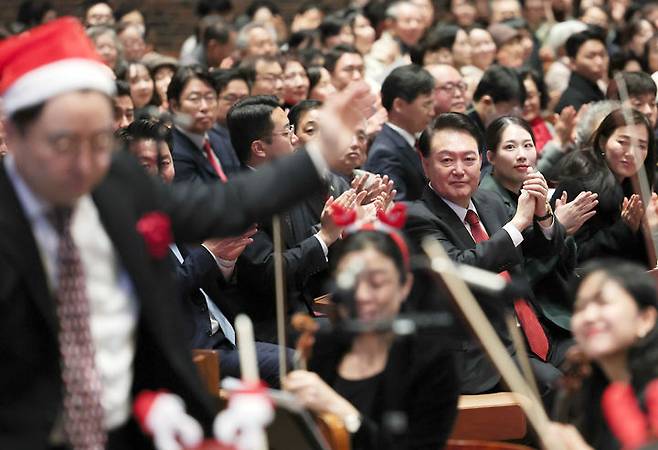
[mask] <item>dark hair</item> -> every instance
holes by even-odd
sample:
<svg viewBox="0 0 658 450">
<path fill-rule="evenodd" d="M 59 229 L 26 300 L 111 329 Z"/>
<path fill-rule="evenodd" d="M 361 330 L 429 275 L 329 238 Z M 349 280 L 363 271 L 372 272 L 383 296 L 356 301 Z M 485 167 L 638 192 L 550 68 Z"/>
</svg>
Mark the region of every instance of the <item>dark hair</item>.
<svg viewBox="0 0 658 450">
<path fill-rule="evenodd" d="M 381 96 L 382 104 L 387 111 L 391 111 L 395 98 L 400 98 L 407 102 L 412 102 L 420 95 L 432 93 L 435 86 L 435 81 L 433 76 L 421 66 L 413 64 L 409 64 L 395 69 L 387 76 L 382 84 L 381 91 Z"/>
<path fill-rule="evenodd" d="M 344 18 L 337 15 L 329 15 L 324 18 L 319 27 L 319 31 L 321 42 L 324 45 L 327 39 L 339 35 L 341 31 L 344 26 L 349 25 L 349 22 Z"/>
<path fill-rule="evenodd" d="M 651 307 L 658 308 L 655 280 L 646 272 L 645 268 L 636 263 L 617 259 L 606 258 L 589 262 L 583 268 L 583 274 L 579 277 L 574 277 L 572 284 L 572 290 L 574 297 L 578 289 L 587 278 L 594 273 L 603 272 L 607 280 L 613 280 L 631 296 L 641 310 Z M 588 442 L 596 448 L 602 448 L 604 439 L 609 439 L 609 432 L 605 428 L 605 423 L 600 406 L 601 397 L 605 388 L 608 384 L 608 380 L 599 366 L 594 364 L 591 376 L 584 380 L 581 398 L 583 405 L 596 405 L 585 413 L 579 411 L 582 420 L 581 431 Z M 658 327 L 654 327 L 648 334 L 632 345 L 628 352 L 627 362 L 631 376 L 631 383 L 638 398 L 642 398 L 643 391 L 647 384 L 658 376 Z"/>
<path fill-rule="evenodd" d="M 644 71 L 649 73 L 653 73 L 649 65 L 649 56 L 652 46 L 658 45 L 658 34 L 654 34 L 651 38 L 649 38 L 645 44 L 643 53 L 642 58 L 642 67 Z M 655 6 L 658 8 L 658 5 Z"/>
<path fill-rule="evenodd" d="M 312 66 L 307 68 L 307 75 L 309 79 L 309 92 L 311 92 L 316 85 L 317 85 L 321 78 L 321 71 L 322 67 L 314 66 Z"/>
<path fill-rule="evenodd" d="M 546 109 L 549 99 L 548 91 L 546 87 L 543 79 L 535 70 L 528 68 L 521 68 L 516 70 L 518 70 L 520 79 L 522 84 L 527 79 L 532 80 L 536 86 L 539 94 L 540 100 L 540 109 L 542 110 Z"/>
<path fill-rule="evenodd" d="M 24 26 L 25 29 L 41 24 L 45 15 L 50 11 L 54 11 L 55 9 L 50 1 L 29 0 L 25 0 L 20 3 L 15 21 Z"/>
<path fill-rule="evenodd" d="M 12 115 L 8 116 L 18 131 L 22 134 L 24 134 L 29 126 L 38 119 L 45 105 L 46 101 L 15 111 Z"/>
<path fill-rule="evenodd" d="M 294 51 L 307 50 L 312 48 L 319 52 L 319 49 L 315 48 L 318 35 L 317 30 L 312 30 L 304 29 L 291 33 L 288 39 L 288 47 L 289 51 Z"/>
<path fill-rule="evenodd" d="M 427 52 L 434 52 L 439 50 L 445 48 L 452 52 L 452 48 L 456 39 L 457 33 L 462 29 L 458 26 L 449 24 L 450 25 L 443 25 L 430 29 L 419 42 L 419 43 L 410 50 L 410 54 L 412 63 L 420 65 L 424 65 L 424 58 Z"/>
<path fill-rule="evenodd" d="M 258 95 L 246 98 L 238 102 L 230 108 L 227 114 L 227 127 L 229 131 L 232 144 L 241 163 L 245 164 L 249 159 L 251 152 L 251 145 L 253 141 L 260 139 L 268 139 L 273 130 L 274 126 L 271 116 L 273 111 L 280 106 L 275 96 Z"/>
<path fill-rule="evenodd" d="M 260 56 L 253 56 L 243 59 L 238 67 L 242 72 L 245 76 L 249 82 L 250 86 L 255 82 L 256 78 L 256 67 L 258 62 L 262 61 L 266 63 L 277 63 L 281 65 L 283 70 L 283 65 L 281 64 L 281 60 L 278 56 L 262 55 Z"/>
<path fill-rule="evenodd" d="M 130 86 L 128 82 L 124 80 L 117 79 L 115 82 L 116 90 L 114 97 L 130 96 Z"/>
<path fill-rule="evenodd" d="M 657 89 L 656 85 L 650 75 L 644 72 L 621 72 L 620 75 L 627 90 L 628 97 L 644 96 L 642 95 L 651 94 L 654 98 L 656 97 Z M 618 84 L 616 79 L 612 79 L 608 87 L 606 95 L 608 99 L 621 101 Z"/>
<path fill-rule="evenodd" d="M 118 6 L 114 9 L 113 14 L 115 21 L 118 22 L 126 15 L 134 11 L 136 11 L 140 13 L 144 19 L 144 26 L 146 27 L 147 18 L 145 13 L 141 10 L 138 3 L 132 0 L 125 0 Z"/>
<path fill-rule="evenodd" d="M 596 40 L 602 43 L 605 48 L 606 45 L 605 36 L 601 33 L 600 28 L 590 27 L 589 28 L 580 32 L 572 34 L 567 40 L 565 44 L 566 55 L 573 59 L 576 57 L 579 50 L 588 40 Z"/>
<path fill-rule="evenodd" d="M 639 16 L 635 16 L 622 27 L 618 32 L 618 44 L 622 47 L 624 47 L 630 43 L 635 35 L 639 34 L 642 21 L 648 21 L 645 17 Z M 639 57 L 643 55 L 641 55 L 634 55 Z"/>
<path fill-rule="evenodd" d="M 400 248 L 393 238 L 386 233 L 381 231 L 369 231 L 359 231 L 344 238 L 336 242 L 334 250 L 334 257 L 330 259 L 331 269 L 334 274 L 338 265 L 344 256 L 350 253 L 367 249 L 372 248 L 392 261 L 399 275 L 399 280 L 401 284 L 405 283 L 407 279 L 407 266 L 402 252 Z M 401 238 L 407 243 L 401 233 L 398 233 Z"/>
<path fill-rule="evenodd" d="M 312 9 L 316 9 L 322 12 L 323 14 L 326 13 L 327 8 L 321 2 L 312 0 L 307 0 L 302 2 L 298 8 L 295 14 L 303 14 Z"/>
<path fill-rule="evenodd" d="M 617 128 L 627 125 L 622 109 L 616 109 L 605 117 L 590 139 L 589 146 L 581 151 L 571 152 L 562 159 L 559 181 L 570 181 L 578 178 L 584 183 L 586 190 L 592 190 L 599 194 L 599 201 L 605 201 L 618 206 L 624 198 L 624 186 L 620 186 L 606 163 L 604 145 Z M 637 110 L 630 110 L 633 122 L 637 124 L 642 124 L 646 127 L 648 134 L 648 149 L 644 165 L 650 186 L 654 186 L 656 157 L 655 152 L 655 136 L 647 118 Z"/>
<path fill-rule="evenodd" d="M 252 19 L 255 14 L 259 9 L 264 8 L 268 9 L 273 15 L 279 15 L 280 11 L 277 5 L 273 1 L 267 0 L 253 0 L 246 9 L 245 13 Z"/>
<path fill-rule="evenodd" d="M 231 0 L 199 0 L 197 4 L 195 12 L 198 17 L 202 17 L 208 15 L 212 13 L 225 14 L 232 12 L 233 6 Z"/>
<path fill-rule="evenodd" d="M 318 109 L 322 106 L 322 102 L 317 100 L 310 99 L 306 99 L 301 101 L 292 107 L 288 113 L 288 117 L 290 124 L 295 126 L 296 130 L 298 127 L 299 121 L 302 115 L 311 110 Z"/>
<path fill-rule="evenodd" d="M 419 149 L 423 157 L 428 157 L 431 152 L 431 142 L 433 137 L 437 132 L 448 129 L 465 133 L 470 135 L 476 140 L 478 148 L 482 148 L 484 141 L 481 131 L 478 127 L 469 117 L 464 114 L 455 112 L 449 112 L 438 115 L 423 132 L 419 139 Z"/>
<path fill-rule="evenodd" d="M 136 61 L 138 62 L 131 62 L 126 65 L 126 69 L 123 75 L 123 80 L 129 83 L 131 70 L 129 70 L 133 67 L 140 66 L 144 67 L 148 74 L 151 79 L 153 86 L 153 92 L 151 98 L 145 106 L 160 106 L 161 102 L 160 96 L 158 95 L 156 90 L 155 81 L 151 72 L 146 64 L 142 62 Z"/>
<path fill-rule="evenodd" d="M 249 87 L 249 80 L 245 73 L 237 67 L 232 69 L 221 69 L 215 70 L 209 74 L 213 80 L 215 89 L 218 94 L 225 89 L 230 82 L 234 80 L 241 80 L 245 82 Z"/>
<path fill-rule="evenodd" d="M 352 46 L 343 44 L 339 44 L 331 49 L 325 53 L 324 62 L 324 67 L 332 74 L 338 61 L 343 55 L 347 53 L 352 54 L 357 54 L 361 56 L 357 49 Z"/>
<path fill-rule="evenodd" d="M 516 125 L 521 127 L 528 132 L 531 137 L 533 144 L 535 144 L 535 137 L 531 127 L 526 121 L 519 117 L 515 116 L 503 116 L 494 120 L 486 129 L 485 141 L 487 150 L 496 153 L 502 137 L 503 132 L 511 125 Z"/>
<path fill-rule="evenodd" d="M 137 140 L 153 140 L 161 142 L 166 142 L 169 148 L 172 149 L 173 143 L 171 129 L 166 126 L 162 121 L 152 118 L 145 118 L 141 119 L 138 119 L 129 124 L 124 130 L 122 136 L 128 144 Z"/>
<path fill-rule="evenodd" d="M 608 72 L 609 79 L 613 79 L 617 73 L 621 72 L 626 71 L 626 67 L 628 63 L 633 61 L 637 62 L 640 67 L 642 67 L 642 62 L 639 57 L 635 56 L 632 52 L 623 49 L 610 55 L 609 59 Z"/>
<path fill-rule="evenodd" d="M 198 79 L 214 90 L 215 86 L 214 82 L 208 71 L 199 65 L 193 65 L 180 67 L 173 76 L 167 90 L 167 99 L 170 103 L 173 101 L 180 103 L 180 97 L 187 84 L 194 79 Z"/>
<path fill-rule="evenodd" d="M 229 42 L 231 33 L 233 30 L 232 26 L 221 18 L 217 17 L 203 29 L 202 36 L 202 41 L 205 48 L 211 40 L 214 40 L 221 44 L 225 44 Z"/>
<path fill-rule="evenodd" d="M 484 73 L 473 94 L 473 100 L 476 102 L 486 95 L 490 96 L 495 103 L 510 101 L 518 101 L 521 105 L 524 103 L 526 95 L 522 80 L 519 75 L 514 69 L 494 64 L 489 67 Z"/>
</svg>

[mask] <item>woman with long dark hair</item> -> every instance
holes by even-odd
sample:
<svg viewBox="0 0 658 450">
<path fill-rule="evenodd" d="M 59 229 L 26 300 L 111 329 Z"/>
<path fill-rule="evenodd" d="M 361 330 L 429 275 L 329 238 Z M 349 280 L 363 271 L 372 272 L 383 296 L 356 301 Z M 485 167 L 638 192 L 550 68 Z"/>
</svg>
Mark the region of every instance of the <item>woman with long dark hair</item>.
<svg viewBox="0 0 658 450">
<path fill-rule="evenodd" d="M 598 203 L 595 215 L 582 226 L 575 235 L 578 251 L 578 262 L 581 263 L 596 257 L 613 256 L 635 261 L 646 265 L 646 253 L 640 227 L 646 206 L 642 204 L 639 196 L 633 192 L 631 177 L 644 168 L 650 187 L 654 184 L 656 158 L 654 133 L 646 117 L 636 110 L 628 111 L 633 123 L 627 123 L 623 109 L 618 109 L 607 115 L 593 135 L 588 148 L 568 154 L 562 161 L 558 186 L 553 196 L 554 200 L 561 199 L 564 193 L 571 200 L 584 191 L 590 191 L 598 194 Z"/>
<path fill-rule="evenodd" d="M 627 403 L 617 400 L 611 409 L 607 404 L 614 390 L 618 393 L 620 388 L 627 389 L 626 400 L 636 400 L 640 407 L 641 414 L 647 414 L 647 385 L 658 377 L 658 329 L 656 325 L 658 303 L 655 280 L 635 263 L 619 260 L 603 259 L 586 265 L 581 277 L 577 278 L 574 285 L 576 295 L 572 320 L 572 328 L 576 342 L 584 358 L 590 365 L 590 375 L 583 380 L 582 388 L 577 395 L 571 397 L 571 405 L 575 414 L 572 420 L 588 443 L 597 450 L 616 450 L 622 448 L 636 448 L 640 445 L 629 446 L 626 440 L 629 435 L 622 430 L 637 430 L 633 411 L 626 408 Z"/>
</svg>

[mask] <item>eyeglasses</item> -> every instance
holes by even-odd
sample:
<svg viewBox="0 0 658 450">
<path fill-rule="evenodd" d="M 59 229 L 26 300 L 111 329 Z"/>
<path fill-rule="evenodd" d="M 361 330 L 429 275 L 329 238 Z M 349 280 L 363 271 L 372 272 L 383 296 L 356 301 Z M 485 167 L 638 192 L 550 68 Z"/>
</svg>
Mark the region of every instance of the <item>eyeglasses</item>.
<svg viewBox="0 0 658 450">
<path fill-rule="evenodd" d="M 285 138 L 291 138 L 294 134 L 295 130 L 295 126 L 291 124 L 289 124 L 284 127 L 284 131 L 280 132 L 272 132 L 272 135 L 279 135 Z"/>
<path fill-rule="evenodd" d="M 80 154 L 83 144 L 86 143 L 93 154 L 100 154 L 111 151 L 114 146 L 114 134 L 110 131 L 102 131 L 85 138 L 80 136 L 68 134 L 55 134 L 47 136 L 46 140 L 56 153 L 66 156 L 71 156 Z"/>
<path fill-rule="evenodd" d="M 463 82 L 454 83 L 450 82 L 445 84 L 441 86 L 437 86 L 436 89 L 443 90 L 449 93 L 449 94 L 453 94 L 455 90 L 455 89 L 459 89 L 462 93 L 466 91 L 468 87 L 466 83 L 462 81 Z"/>
<path fill-rule="evenodd" d="M 265 75 L 258 75 L 255 79 L 260 80 L 267 82 L 268 83 L 274 84 L 279 81 L 282 82 L 284 81 L 284 77 L 282 74 L 278 75 L 269 74 Z"/>
<path fill-rule="evenodd" d="M 211 106 L 215 105 L 217 101 L 217 96 L 213 93 L 209 93 L 205 95 L 193 94 L 183 99 L 196 107 L 201 105 L 202 101 L 206 100 L 205 101 L 207 105 Z"/>
</svg>

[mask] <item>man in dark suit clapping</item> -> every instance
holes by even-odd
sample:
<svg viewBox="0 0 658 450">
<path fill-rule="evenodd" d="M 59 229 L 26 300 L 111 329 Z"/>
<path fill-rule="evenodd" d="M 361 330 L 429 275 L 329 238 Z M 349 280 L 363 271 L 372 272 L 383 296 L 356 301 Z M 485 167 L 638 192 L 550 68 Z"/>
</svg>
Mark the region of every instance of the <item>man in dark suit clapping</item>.
<svg viewBox="0 0 658 450">
<path fill-rule="evenodd" d="M 476 126 L 467 116 L 457 113 L 447 113 L 438 117 L 422 136 L 419 143 L 423 167 L 430 181 L 424 188 L 421 199 L 410 205 L 406 229 L 414 241 L 419 244 L 428 237 L 440 242 L 452 260 L 508 276 L 523 276 L 522 254 L 532 255 L 545 261 L 557 254 L 563 242 L 565 230 L 554 218 L 546 200 L 548 188 L 544 179 L 539 173 L 527 180 L 519 197 L 516 213 L 510 221 L 501 197 L 495 193 L 478 189 L 481 161 L 478 149 L 482 138 Z M 541 385 L 542 394 L 548 393 L 550 385 L 561 373 L 551 364 L 551 342 L 532 303 L 533 293 L 526 288 L 523 299 L 482 299 L 482 306 L 510 353 L 515 354 L 504 320 L 505 312 L 513 310 L 524 331 L 532 355 L 531 362 Z M 473 338 L 461 342 L 462 360 L 462 392 L 472 394 L 502 389 L 499 384 L 500 377 Z"/>
</svg>

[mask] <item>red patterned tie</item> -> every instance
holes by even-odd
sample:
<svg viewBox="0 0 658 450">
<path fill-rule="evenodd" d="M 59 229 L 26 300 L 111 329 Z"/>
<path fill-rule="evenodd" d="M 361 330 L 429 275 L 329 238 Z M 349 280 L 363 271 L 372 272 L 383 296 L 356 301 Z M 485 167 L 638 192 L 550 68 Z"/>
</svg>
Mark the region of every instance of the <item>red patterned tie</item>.
<svg viewBox="0 0 658 450">
<path fill-rule="evenodd" d="M 104 450 L 107 439 L 103 424 L 104 415 L 101 403 L 101 394 L 102 388 L 100 376 L 95 366 L 94 349 L 90 327 L 90 307 L 86 292 L 84 274 L 79 254 L 71 234 L 71 210 L 58 208 L 52 214 L 52 222 L 59 235 L 58 254 L 58 274 L 57 303 L 56 308 L 59 321 L 59 342 L 61 357 L 61 367 L 64 390 L 64 427 L 72 450 Z"/>
<path fill-rule="evenodd" d="M 218 160 L 211 147 L 209 140 L 206 138 L 204 138 L 203 145 L 203 149 L 206 157 L 219 177 L 222 183 L 227 183 L 227 177 L 224 172 L 219 161 Z"/>
<path fill-rule="evenodd" d="M 530 303 L 525 298 L 515 300 L 514 305 L 515 312 L 527 338 L 529 346 L 532 352 L 544 361 L 547 359 L 549 348 L 549 341 Z M 488 234 L 480 222 L 477 213 L 472 210 L 468 210 L 465 219 L 471 229 L 471 233 L 476 243 L 488 240 Z M 499 274 L 509 282 L 511 278 L 508 272 L 504 271 Z"/>
</svg>

